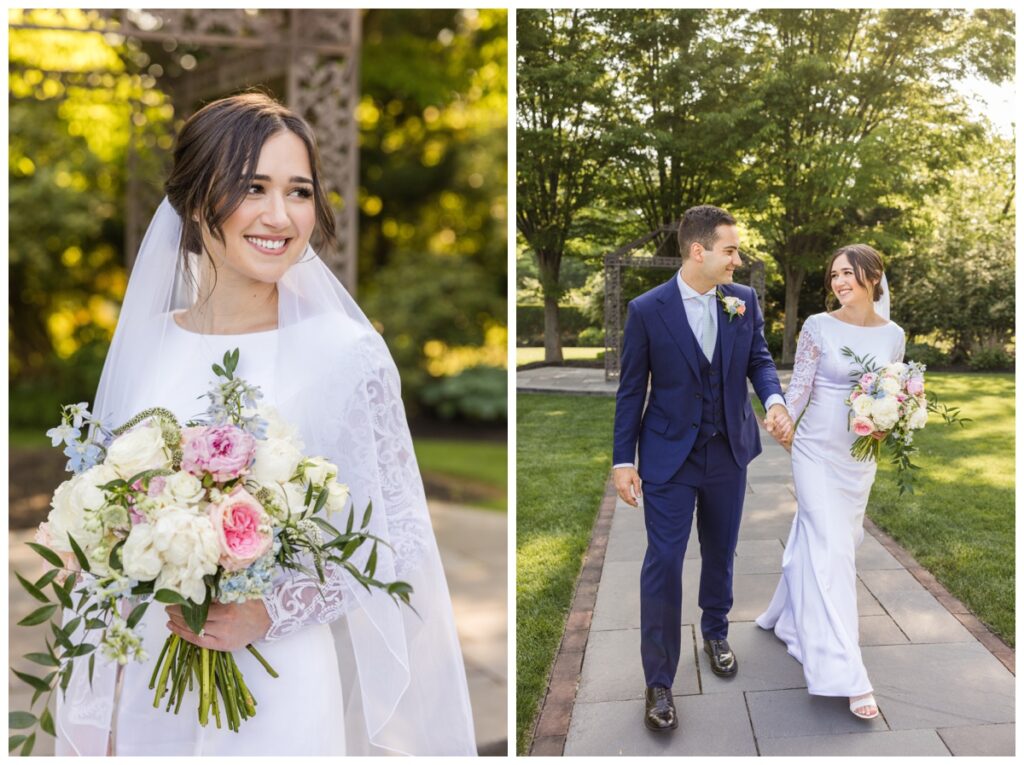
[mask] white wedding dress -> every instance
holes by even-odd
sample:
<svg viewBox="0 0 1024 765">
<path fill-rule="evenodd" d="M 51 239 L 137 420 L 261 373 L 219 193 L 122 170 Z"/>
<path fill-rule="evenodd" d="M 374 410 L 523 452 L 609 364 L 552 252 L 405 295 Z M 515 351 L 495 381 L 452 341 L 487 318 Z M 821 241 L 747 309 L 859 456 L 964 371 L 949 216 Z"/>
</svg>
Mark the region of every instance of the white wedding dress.
<svg viewBox="0 0 1024 765">
<path fill-rule="evenodd" d="M 197 690 L 187 693 L 178 715 L 153 706 L 154 692 L 148 687 L 161 646 L 169 633 L 163 604 L 151 603 L 140 625 L 149 659 L 144 663 L 131 662 L 125 667 L 120 700 L 117 706 L 116 755 L 291 755 L 345 755 L 345 732 L 339 712 L 344 706 L 334 638 L 328 623 L 342 614 L 344 602 L 341 584 L 328 578 L 321 598 L 306 578 L 283 575 L 278 578 L 273 596 L 268 599 L 274 623 L 268 636 L 294 629 L 281 638 L 261 641 L 254 645 L 280 676 L 273 679 L 246 649 L 233 654 L 257 703 L 256 717 L 242 722 L 239 733 L 216 727 L 212 714 L 205 729 L 197 721 Z M 264 403 L 275 404 L 273 365 L 277 356 L 278 330 L 238 335 L 200 335 L 188 332 L 171 323 L 165 340 L 164 367 L 153 371 L 151 389 L 139 394 L 137 410 L 157 402 L 172 410 L 182 424 L 204 414 L 208 402 L 204 395 L 216 377 L 210 366 L 221 361 L 226 350 L 240 349 L 240 362 L 235 375 L 261 387 Z M 303 625 L 283 624 L 301 610 Z"/>
<path fill-rule="evenodd" d="M 788 653 L 802 663 L 809 693 L 824 696 L 855 697 L 873 691 L 862 661 L 859 642 L 855 560 L 855 550 L 863 538 L 863 517 L 876 471 L 875 461 L 858 462 L 849 453 L 856 436 L 848 427 L 849 406 L 845 402 L 851 392 L 853 360 L 840 353 L 845 346 L 861 357 L 873 356 L 877 366 L 902 361 L 905 347 L 904 331 L 892 321 L 877 327 L 853 326 L 826 313 L 809 316 L 800 333 L 792 378 L 785 397 L 787 409 L 795 422 L 802 413 L 792 445 L 792 467 L 798 507 L 783 556 L 783 574 L 768 608 L 755 622 L 764 629 L 772 629 L 787 645 Z"/>
</svg>

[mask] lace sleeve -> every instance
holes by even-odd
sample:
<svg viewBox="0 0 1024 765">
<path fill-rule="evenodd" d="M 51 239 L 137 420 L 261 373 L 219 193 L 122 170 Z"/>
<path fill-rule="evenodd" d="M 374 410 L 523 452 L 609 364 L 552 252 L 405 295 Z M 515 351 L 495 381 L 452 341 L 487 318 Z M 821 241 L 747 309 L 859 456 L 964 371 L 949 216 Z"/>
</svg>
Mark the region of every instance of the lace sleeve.
<svg viewBox="0 0 1024 765">
<path fill-rule="evenodd" d="M 372 500 L 373 516 L 370 531 L 390 544 L 378 548 L 377 578 L 386 581 L 406 579 L 425 553 L 432 535 L 424 492 L 400 394 L 400 380 L 383 340 L 375 333 L 356 344 L 355 352 L 361 358 L 364 374 L 358 391 L 344 400 L 321 403 L 322 408 L 336 406 L 340 412 L 341 432 L 317 438 L 306 445 L 314 451 L 334 456 L 341 479 L 352 486 L 353 498 L 360 497 L 357 503 L 362 508 L 364 500 Z M 339 618 L 358 600 L 351 591 L 353 583 L 343 567 L 325 561 L 323 584 L 315 577 L 294 572 L 284 572 L 264 601 L 272 623 L 265 638 L 269 641 L 281 638 L 308 624 L 327 624 Z"/>
<path fill-rule="evenodd" d="M 820 342 L 817 336 L 817 324 L 812 316 L 805 322 L 799 336 L 791 380 L 785 394 L 786 407 L 792 419 L 796 421 L 809 401 L 818 364 L 821 354 Z"/>
</svg>

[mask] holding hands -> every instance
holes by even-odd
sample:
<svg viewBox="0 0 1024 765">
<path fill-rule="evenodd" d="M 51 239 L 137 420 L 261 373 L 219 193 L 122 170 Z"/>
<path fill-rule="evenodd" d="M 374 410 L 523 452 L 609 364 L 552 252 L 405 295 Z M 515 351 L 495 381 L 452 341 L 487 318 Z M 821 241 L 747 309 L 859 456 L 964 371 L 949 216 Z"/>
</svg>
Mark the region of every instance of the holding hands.
<svg viewBox="0 0 1024 765">
<path fill-rule="evenodd" d="M 764 424 L 771 435 L 784 447 L 788 450 L 790 449 L 794 433 L 794 428 L 792 420 L 785 406 L 778 404 L 774 404 L 769 409 L 766 415 Z"/>
</svg>

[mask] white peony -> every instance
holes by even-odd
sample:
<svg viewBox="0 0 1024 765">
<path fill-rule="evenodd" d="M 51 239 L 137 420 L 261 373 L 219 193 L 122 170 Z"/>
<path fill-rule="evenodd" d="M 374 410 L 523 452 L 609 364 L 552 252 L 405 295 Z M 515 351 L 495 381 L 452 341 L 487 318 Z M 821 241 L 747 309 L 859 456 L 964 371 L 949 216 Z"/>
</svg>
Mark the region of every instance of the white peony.
<svg viewBox="0 0 1024 765">
<path fill-rule="evenodd" d="M 879 430 L 889 430 L 895 425 L 899 418 L 899 403 L 895 398 L 887 397 L 883 399 L 875 401 L 871 411 L 871 417 L 875 424 Z"/>
<path fill-rule="evenodd" d="M 852 401 L 852 408 L 856 417 L 870 417 L 874 403 L 874 399 L 870 396 L 866 395 L 862 395 Z"/>
<path fill-rule="evenodd" d="M 105 463 L 114 469 L 120 477 L 126 480 L 146 470 L 170 468 L 172 463 L 170 453 L 164 441 L 161 428 L 155 420 L 149 420 L 116 438 L 108 448 Z"/>
<path fill-rule="evenodd" d="M 327 513 L 331 514 L 342 511 L 345 507 L 349 498 L 349 487 L 345 484 L 340 483 L 336 481 L 331 481 L 328 486 L 329 495 L 326 505 Z"/>
<path fill-rule="evenodd" d="M 166 508 L 153 525 L 152 542 L 163 564 L 156 582 L 156 589 L 170 589 L 199 604 L 204 600 L 206 591 L 203 576 L 216 573 L 221 550 L 217 534 L 208 516 L 182 508 Z"/>
<path fill-rule="evenodd" d="M 880 389 L 886 393 L 892 395 L 896 395 L 902 391 L 902 386 L 898 378 L 892 377 L 886 377 L 881 380 Z"/>
<path fill-rule="evenodd" d="M 333 464 L 321 457 L 313 457 L 303 461 L 302 466 L 302 475 L 305 480 L 312 483 L 316 486 L 322 486 L 330 479 L 336 478 L 338 473 L 337 466 Z"/>
<path fill-rule="evenodd" d="M 269 438 L 265 440 L 258 440 L 251 475 L 256 480 L 261 483 L 284 483 L 290 481 L 296 470 L 303 456 L 296 446 L 289 440 L 282 438 Z"/>
<path fill-rule="evenodd" d="M 258 414 L 267 421 L 268 425 L 266 434 L 268 439 L 283 439 L 289 441 L 299 450 L 305 448 L 298 430 L 295 426 L 283 419 L 275 407 L 268 405 L 258 407 Z"/>
<path fill-rule="evenodd" d="M 928 417 L 928 410 L 924 407 L 919 407 L 910 416 L 908 423 L 910 429 L 920 429 L 925 427 Z"/>
<path fill-rule="evenodd" d="M 162 560 L 154 541 L 154 526 L 147 523 L 141 523 L 133 527 L 121 551 L 122 560 L 125 574 L 139 581 L 150 581 L 155 579 L 160 573 L 162 566 Z"/>
<path fill-rule="evenodd" d="M 47 519 L 49 533 L 55 550 L 66 552 L 72 550 L 67 536 L 72 535 L 77 543 L 87 555 L 100 541 L 103 535 L 103 528 L 95 512 L 106 504 L 106 495 L 99 487 L 118 478 L 117 472 L 104 464 L 93 467 L 71 478 L 58 486 L 51 501 L 52 508 Z"/>
</svg>

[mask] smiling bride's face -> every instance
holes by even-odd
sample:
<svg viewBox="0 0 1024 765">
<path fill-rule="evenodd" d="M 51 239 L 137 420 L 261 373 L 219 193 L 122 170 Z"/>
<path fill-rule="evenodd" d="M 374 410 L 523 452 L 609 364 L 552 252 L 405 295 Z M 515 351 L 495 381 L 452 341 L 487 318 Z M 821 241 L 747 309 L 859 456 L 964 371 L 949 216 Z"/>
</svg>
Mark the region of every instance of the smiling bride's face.
<svg viewBox="0 0 1024 765">
<path fill-rule="evenodd" d="M 313 178 L 309 154 L 303 140 L 287 129 L 268 137 L 261 149 L 254 178 L 243 201 L 222 224 L 223 242 L 213 237 L 205 226 L 203 233 L 204 247 L 217 268 L 219 278 L 225 276 L 225 270 L 242 279 L 266 283 L 276 283 L 304 252 L 316 223 Z"/>
<path fill-rule="evenodd" d="M 861 283 L 853 265 L 845 254 L 840 254 L 833 262 L 831 266 L 831 287 L 833 292 L 842 306 L 870 303 L 873 301 L 873 293 L 875 282 Z"/>
</svg>

